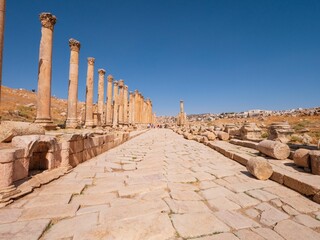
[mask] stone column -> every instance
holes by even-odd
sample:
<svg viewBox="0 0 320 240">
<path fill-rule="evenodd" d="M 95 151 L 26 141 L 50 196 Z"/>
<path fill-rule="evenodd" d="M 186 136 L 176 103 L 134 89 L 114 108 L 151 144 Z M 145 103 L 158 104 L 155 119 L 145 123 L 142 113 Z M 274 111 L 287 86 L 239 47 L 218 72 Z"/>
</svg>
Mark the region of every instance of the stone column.
<svg viewBox="0 0 320 240">
<path fill-rule="evenodd" d="M 123 97 L 124 103 L 124 124 L 128 125 L 129 124 L 128 117 L 128 87 L 126 84 L 124 87 L 124 99 Z"/>
<path fill-rule="evenodd" d="M 37 105 L 37 113 L 35 123 L 39 123 L 48 129 L 55 129 L 55 126 L 52 121 L 51 116 L 51 90 L 52 68 L 52 54 L 53 34 L 54 26 L 56 22 L 56 17 L 50 13 L 40 13 L 40 19 L 42 26 L 41 30 L 42 36 L 41 36 L 39 56 L 38 77 L 38 82 Z"/>
<path fill-rule="evenodd" d="M 118 100 L 118 90 L 119 92 L 118 86 L 118 82 L 116 81 L 114 81 L 113 102 L 113 125 L 112 125 L 114 128 L 118 126 L 118 107 L 119 109 Z"/>
<path fill-rule="evenodd" d="M 90 57 L 86 60 L 88 60 L 87 74 L 86 85 L 86 101 L 85 120 L 85 127 L 90 128 L 94 127 L 93 126 L 93 87 L 94 81 L 93 83 L 94 77 L 94 65 L 95 59 L 91 57 Z"/>
<path fill-rule="evenodd" d="M 108 79 L 107 87 L 107 91 L 106 108 L 106 125 L 111 126 L 112 124 L 112 87 L 113 77 L 112 75 L 108 75 L 107 79 Z"/>
<path fill-rule="evenodd" d="M 135 90 L 134 95 L 134 101 L 133 99 L 134 103 L 134 122 L 137 123 L 138 123 L 138 90 Z"/>
<path fill-rule="evenodd" d="M 125 81 L 121 80 L 119 82 L 119 124 L 124 124 L 124 82 Z"/>
<path fill-rule="evenodd" d="M 134 124 L 134 114 L 135 116 L 134 109 L 134 93 L 131 91 L 130 90 L 129 97 L 129 124 L 132 125 Z"/>
<path fill-rule="evenodd" d="M 4 37 L 5 19 L 6 0 L 0 0 L 0 104 L 1 106 L 1 101 L 2 77 L 2 69 L 3 55 Z"/>
<path fill-rule="evenodd" d="M 180 100 L 180 113 L 184 113 L 184 101 L 182 100 Z"/>
<path fill-rule="evenodd" d="M 78 90 L 78 78 L 79 58 L 80 42 L 74 39 L 70 39 L 69 42 L 69 46 L 71 51 L 70 56 L 69 78 L 68 100 L 67 118 L 66 123 L 66 128 L 75 128 L 78 126 L 77 115 Z"/>
<path fill-rule="evenodd" d="M 98 88 L 98 103 L 97 107 L 98 117 L 98 126 L 101 126 L 105 124 L 104 117 L 103 109 L 104 105 L 104 80 L 105 72 L 107 72 L 103 69 L 99 69 L 98 71 L 99 75 Z"/>
</svg>

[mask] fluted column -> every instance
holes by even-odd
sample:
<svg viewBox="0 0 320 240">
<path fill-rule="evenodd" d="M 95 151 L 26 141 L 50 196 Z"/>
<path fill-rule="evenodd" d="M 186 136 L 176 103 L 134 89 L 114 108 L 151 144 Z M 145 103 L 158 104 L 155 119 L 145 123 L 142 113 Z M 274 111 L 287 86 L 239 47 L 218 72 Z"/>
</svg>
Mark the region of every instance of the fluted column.
<svg viewBox="0 0 320 240">
<path fill-rule="evenodd" d="M 98 117 L 98 126 L 100 126 L 104 125 L 105 122 L 104 117 L 103 109 L 104 105 L 104 82 L 105 72 L 107 72 L 103 69 L 99 69 L 98 72 L 99 76 L 98 85 L 98 103 L 97 107 Z"/>
<path fill-rule="evenodd" d="M 128 117 L 128 87 L 126 84 L 124 87 L 124 99 L 123 97 L 124 103 L 124 124 L 128 125 L 129 124 Z"/>
<path fill-rule="evenodd" d="M 124 82 L 125 81 L 121 80 L 119 82 L 119 124 L 124 124 Z"/>
<path fill-rule="evenodd" d="M 114 81 L 113 99 L 113 126 L 114 128 L 118 126 L 118 111 L 119 107 L 118 100 L 119 96 L 118 98 L 118 82 L 116 81 Z"/>
<path fill-rule="evenodd" d="M 6 1 L 4 0 L 0 0 L 0 106 L 1 104 L 1 98 L 2 80 L 2 71 L 3 55 L 4 37 L 5 21 L 5 17 Z"/>
<path fill-rule="evenodd" d="M 86 110 L 85 119 L 85 127 L 90 128 L 94 127 L 93 126 L 93 91 L 94 69 L 94 65 L 95 59 L 91 57 L 90 57 L 86 60 L 88 60 L 87 72 L 86 87 L 86 107 L 85 112 Z"/>
<path fill-rule="evenodd" d="M 71 51 L 70 56 L 69 77 L 68 101 L 67 117 L 66 124 L 66 128 L 75 128 L 78 126 L 77 115 L 78 90 L 78 76 L 79 60 L 80 42 L 74 39 L 70 39 L 69 42 L 69 46 Z"/>
<path fill-rule="evenodd" d="M 111 126 L 112 124 L 112 87 L 113 77 L 112 75 L 108 75 L 107 80 L 108 80 L 107 87 L 107 91 L 106 108 L 106 125 Z"/>
<path fill-rule="evenodd" d="M 53 34 L 54 26 L 56 22 L 56 17 L 50 13 L 40 13 L 40 21 L 42 26 L 41 31 L 41 35 L 39 55 L 38 78 L 37 108 L 37 113 L 35 123 L 38 123 L 49 129 L 55 128 L 52 121 L 51 116 L 51 91 L 52 69 L 52 56 Z"/>
</svg>

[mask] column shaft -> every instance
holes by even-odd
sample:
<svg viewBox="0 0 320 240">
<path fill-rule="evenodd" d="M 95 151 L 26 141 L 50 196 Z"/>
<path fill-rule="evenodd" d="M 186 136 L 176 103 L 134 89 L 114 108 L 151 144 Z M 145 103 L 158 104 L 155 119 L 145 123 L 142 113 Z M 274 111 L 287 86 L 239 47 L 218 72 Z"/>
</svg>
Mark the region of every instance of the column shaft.
<svg viewBox="0 0 320 240">
<path fill-rule="evenodd" d="M 85 126 L 89 128 L 93 127 L 93 91 L 94 67 L 94 63 L 95 59 L 93 58 L 88 58 L 87 78 L 86 81 L 86 105 L 85 122 Z"/>
<path fill-rule="evenodd" d="M 112 126 L 112 85 L 113 79 L 112 75 L 110 75 L 108 76 L 107 91 L 106 108 L 106 124 L 110 126 L 111 124 Z"/>
<path fill-rule="evenodd" d="M 78 78 L 79 58 L 80 42 L 77 41 L 73 39 L 69 39 L 69 45 L 71 50 L 70 57 L 69 79 L 68 100 L 68 106 L 67 113 L 66 128 L 75 128 L 78 126 L 77 115 L 78 90 Z"/>
<path fill-rule="evenodd" d="M 119 122 L 118 121 L 118 107 L 119 109 L 118 100 L 118 90 L 119 92 L 118 87 L 118 82 L 116 81 L 114 81 L 113 102 L 113 126 L 114 128 L 117 127 Z"/>
<path fill-rule="evenodd" d="M 6 1 L 4 0 L 0 0 L 0 106 L 1 104 L 1 97 L 2 79 L 2 71 L 3 55 L 4 37 L 5 21 L 5 17 Z"/>
<path fill-rule="evenodd" d="M 98 126 L 101 126 L 105 124 L 104 117 L 103 109 L 104 105 L 104 82 L 105 70 L 103 69 L 99 69 L 98 71 L 99 75 L 98 88 L 98 103 L 97 107 L 98 117 Z"/>
<path fill-rule="evenodd" d="M 124 105 L 124 124 L 128 125 L 129 121 L 128 120 L 128 87 L 126 84 L 124 87 L 124 99 L 123 97 Z"/>
<path fill-rule="evenodd" d="M 42 26 L 41 31 L 42 35 L 41 36 L 39 56 L 38 82 L 37 107 L 37 113 L 35 122 L 42 124 L 46 127 L 52 125 L 51 112 L 51 91 L 52 69 L 52 56 L 53 32 L 54 26 L 56 22 L 56 17 L 49 13 L 40 13 L 40 19 Z"/>
</svg>

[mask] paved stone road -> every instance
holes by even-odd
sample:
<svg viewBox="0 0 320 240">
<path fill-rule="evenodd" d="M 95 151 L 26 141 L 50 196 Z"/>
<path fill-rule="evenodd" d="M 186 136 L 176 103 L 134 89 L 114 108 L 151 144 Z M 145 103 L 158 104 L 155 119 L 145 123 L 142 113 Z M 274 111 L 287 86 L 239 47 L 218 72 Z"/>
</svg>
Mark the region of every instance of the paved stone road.
<svg viewBox="0 0 320 240">
<path fill-rule="evenodd" d="M 127 240 L 134 239 L 221 239 L 225 240 L 242 239 L 320 239 L 320 206 L 295 192 L 271 181 L 259 181 L 251 178 L 244 167 L 209 148 L 194 141 L 188 141 L 169 130 L 159 130 L 155 129 L 135 138 L 126 143 L 76 167 L 72 172 L 60 179 L 38 189 L 31 194 L 0 210 L 0 239 L 123 239 Z"/>
</svg>

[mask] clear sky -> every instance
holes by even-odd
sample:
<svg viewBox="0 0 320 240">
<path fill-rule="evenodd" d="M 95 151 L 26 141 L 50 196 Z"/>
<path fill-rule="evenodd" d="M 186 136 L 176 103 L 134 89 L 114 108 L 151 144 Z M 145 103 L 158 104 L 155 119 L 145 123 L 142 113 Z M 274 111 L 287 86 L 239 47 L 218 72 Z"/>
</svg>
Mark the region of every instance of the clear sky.
<svg viewBox="0 0 320 240">
<path fill-rule="evenodd" d="M 55 0 L 51 1 L 35 0 L 7 0 L 3 73 L 3 85 L 15 88 L 37 89 L 37 79 L 40 32 L 41 27 L 38 16 L 42 12 L 50 12 L 57 17 L 54 33 L 52 94 L 60 98 L 67 98 L 70 50 L 68 44 L 70 37 L 81 41 L 79 76 L 79 100 L 84 101 L 87 64 L 87 57 L 95 57 L 95 92 L 97 91 L 98 69 L 103 68 L 116 79 L 123 79 L 131 91 L 137 89 L 153 101 L 153 108 L 157 115 L 176 115 L 179 111 L 179 99 L 185 100 L 185 110 L 188 114 L 195 113 L 243 111 L 250 109 L 267 109 L 274 110 L 320 106 L 320 0 L 314 0 L 111 0 Z"/>
</svg>

